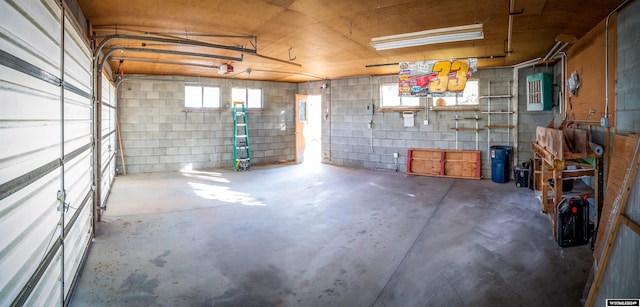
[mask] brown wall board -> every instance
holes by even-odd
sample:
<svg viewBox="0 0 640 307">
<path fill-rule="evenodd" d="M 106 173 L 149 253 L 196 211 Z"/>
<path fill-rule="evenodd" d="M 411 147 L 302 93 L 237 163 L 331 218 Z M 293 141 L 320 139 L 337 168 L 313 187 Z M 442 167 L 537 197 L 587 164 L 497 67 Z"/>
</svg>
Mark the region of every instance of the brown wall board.
<svg viewBox="0 0 640 307">
<path fill-rule="evenodd" d="M 588 145 L 589 140 L 588 139 L 588 135 L 587 130 L 577 129 L 572 128 L 568 128 L 564 130 L 565 142 L 571 151 L 572 153 L 581 154 L 583 155 L 583 158 L 586 158 L 588 153 L 591 151 Z"/>
<path fill-rule="evenodd" d="M 595 121 L 589 124 L 599 125 L 600 118 L 605 117 L 605 22 L 604 20 L 577 41 L 572 47 L 567 50 L 567 66 L 566 77 L 567 79 L 574 71 L 578 74 L 580 85 L 575 96 L 567 94 L 565 98 L 565 110 L 570 120 L 578 120 Z M 616 106 L 615 102 L 616 44 L 616 19 L 614 14 L 609 23 L 608 54 L 609 81 L 608 85 L 609 107 L 609 126 L 614 127 Z M 563 85 L 566 89 L 566 79 Z"/>
<path fill-rule="evenodd" d="M 564 148 L 563 135 L 563 131 L 558 129 L 548 128 L 538 126 L 536 130 L 536 143 L 553 156 L 553 160 L 563 160 Z M 553 163 L 552 161 L 549 163 Z"/>
</svg>

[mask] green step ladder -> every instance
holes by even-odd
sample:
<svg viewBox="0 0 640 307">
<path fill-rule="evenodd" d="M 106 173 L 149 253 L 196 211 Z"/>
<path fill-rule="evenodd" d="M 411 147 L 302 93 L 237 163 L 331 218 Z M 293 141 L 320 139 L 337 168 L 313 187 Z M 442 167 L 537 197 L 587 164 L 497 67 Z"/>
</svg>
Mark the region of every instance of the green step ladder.
<svg viewBox="0 0 640 307">
<path fill-rule="evenodd" d="M 251 163 L 248 130 L 247 123 L 246 108 L 244 102 L 234 102 L 233 105 L 234 135 L 234 171 L 246 171 L 250 170 Z"/>
</svg>

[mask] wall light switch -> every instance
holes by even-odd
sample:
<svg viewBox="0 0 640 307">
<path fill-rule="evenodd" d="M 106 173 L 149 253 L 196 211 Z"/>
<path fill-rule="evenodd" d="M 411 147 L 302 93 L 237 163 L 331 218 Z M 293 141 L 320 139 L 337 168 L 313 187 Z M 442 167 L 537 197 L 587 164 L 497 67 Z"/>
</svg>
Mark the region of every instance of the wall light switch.
<svg viewBox="0 0 640 307">
<path fill-rule="evenodd" d="M 366 114 L 369 115 L 373 115 L 374 111 L 374 107 L 373 104 L 367 104 L 365 110 L 366 110 Z"/>
</svg>

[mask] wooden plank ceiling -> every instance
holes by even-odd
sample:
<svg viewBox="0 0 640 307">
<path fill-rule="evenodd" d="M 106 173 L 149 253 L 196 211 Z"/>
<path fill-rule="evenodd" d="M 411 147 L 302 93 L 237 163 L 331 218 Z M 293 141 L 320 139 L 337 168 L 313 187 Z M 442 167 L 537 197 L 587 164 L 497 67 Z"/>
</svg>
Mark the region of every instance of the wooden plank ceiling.
<svg viewBox="0 0 640 307">
<path fill-rule="evenodd" d="M 542 56 L 559 34 L 573 35 L 578 39 L 607 16 L 610 11 L 620 4 L 621 0 L 584 1 L 580 0 L 515 0 L 516 12 L 523 12 L 513 18 L 512 54 L 505 53 L 508 28 L 509 0 L 424 0 L 412 1 L 390 0 L 354 0 L 346 1 L 308 0 L 240 0 L 236 1 L 168 0 L 77 0 L 90 24 L 97 42 L 111 34 L 122 34 L 195 40 L 209 43 L 257 49 L 257 55 L 203 47 L 193 47 L 142 40 L 119 39 L 110 41 L 106 46 L 111 47 L 175 50 L 232 57 L 243 57 L 242 61 L 236 61 L 129 51 L 115 52 L 109 64 L 113 70 L 128 74 L 183 75 L 296 82 L 330 79 L 352 76 L 394 74 L 398 72 L 397 65 L 367 66 L 400 62 L 465 57 L 479 57 L 479 67 L 491 67 L 513 65 Z M 370 46 L 370 39 L 374 37 L 470 24 L 483 23 L 485 39 L 379 51 Z M 225 64 L 233 64 L 234 72 L 221 75 L 216 67 Z M 221 37 L 230 36 L 255 36 L 256 40 L 246 37 Z"/>
</svg>

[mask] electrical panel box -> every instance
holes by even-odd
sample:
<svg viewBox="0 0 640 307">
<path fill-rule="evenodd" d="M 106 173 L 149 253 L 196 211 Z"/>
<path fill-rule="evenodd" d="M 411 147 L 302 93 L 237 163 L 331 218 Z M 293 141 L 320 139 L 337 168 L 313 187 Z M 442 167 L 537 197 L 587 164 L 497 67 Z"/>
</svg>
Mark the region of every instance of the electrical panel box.
<svg viewBox="0 0 640 307">
<path fill-rule="evenodd" d="M 372 104 L 367 104 L 366 107 L 366 114 L 369 115 L 373 115 L 374 111 L 374 105 Z"/>
<path fill-rule="evenodd" d="M 527 76 L 527 87 L 526 91 L 527 95 L 527 111 L 536 111 L 551 110 L 553 106 L 552 97 L 552 77 L 550 74 L 542 73 L 530 75 Z"/>
</svg>

